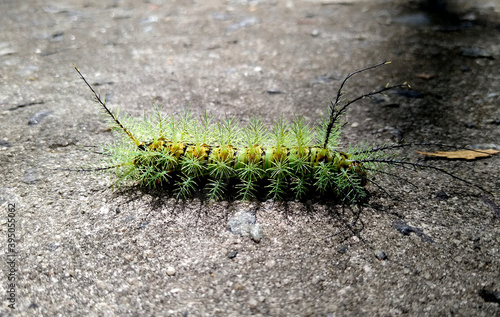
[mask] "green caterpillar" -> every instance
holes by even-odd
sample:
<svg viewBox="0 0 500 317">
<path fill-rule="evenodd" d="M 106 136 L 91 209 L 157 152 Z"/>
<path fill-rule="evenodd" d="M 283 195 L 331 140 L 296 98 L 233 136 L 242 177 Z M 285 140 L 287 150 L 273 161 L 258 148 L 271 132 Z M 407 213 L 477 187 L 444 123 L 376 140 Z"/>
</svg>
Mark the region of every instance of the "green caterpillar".
<svg viewBox="0 0 500 317">
<path fill-rule="evenodd" d="M 366 195 L 365 186 L 368 170 L 382 170 L 382 165 L 406 163 L 389 159 L 384 151 L 390 147 L 357 150 L 350 153 L 339 149 L 339 142 L 343 115 L 351 104 L 363 98 L 382 93 L 393 88 L 410 87 L 406 83 L 382 88 L 349 100 L 344 99 L 342 90 L 347 80 L 356 74 L 390 63 L 384 62 L 376 65 L 361 69 L 349 74 L 340 85 L 335 101 L 331 102 L 328 113 L 318 126 L 313 126 L 298 118 L 290 122 L 281 119 L 275 122 L 271 129 L 267 129 L 258 118 L 252 118 L 246 126 L 240 127 L 233 117 L 216 123 L 206 114 L 197 120 L 188 110 L 180 117 L 163 115 L 156 105 L 153 114 L 143 120 L 127 118 L 126 128 L 117 118 L 76 67 L 75 68 L 109 118 L 113 127 L 121 131 L 122 138 L 113 144 L 105 147 L 104 152 L 110 159 L 109 166 L 93 170 L 115 170 L 118 177 L 117 183 L 134 182 L 149 188 L 160 188 L 173 193 L 175 197 L 185 199 L 203 191 L 208 200 L 217 200 L 232 196 L 238 199 L 249 200 L 264 196 L 275 201 L 291 198 L 302 199 L 308 195 L 328 197 L 334 196 L 351 203 L 363 200 Z"/>
</svg>

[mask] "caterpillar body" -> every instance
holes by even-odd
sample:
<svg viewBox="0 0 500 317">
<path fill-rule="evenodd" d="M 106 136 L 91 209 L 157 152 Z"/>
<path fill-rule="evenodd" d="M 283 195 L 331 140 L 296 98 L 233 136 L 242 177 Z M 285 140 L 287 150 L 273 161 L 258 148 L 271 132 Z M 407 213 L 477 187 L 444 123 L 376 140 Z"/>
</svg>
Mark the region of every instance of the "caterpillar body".
<svg viewBox="0 0 500 317">
<path fill-rule="evenodd" d="M 124 126 L 84 77 L 80 71 L 75 67 L 81 78 L 91 90 L 96 100 L 106 113 L 114 127 L 122 131 L 120 140 L 104 149 L 110 160 L 110 165 L 93 170 L 115 170 L 118 176 L 117 183 L 132 181 L 149 188 L 161 188 L 171 192 L 178 198 L 185 198 L 195 195 L 201 188 L 208 200 L 218 200 L 233 195 L 238 199 L 249 200 L 263 196 L 275 200 L 281 200 L 289 198 L 302 199 L 308 196 L 336 197 L 349 202 L 359 202 L 366 197 L 365 186 L 369 170 L 382 170 L 384 165 L 406 163 L 388 158 L 384 150 L 390 147 L 341 151 L 339 142 L 343 116 L 349 105 L 359 100 L 394 88 L 409 87 L 406 83 L 384 87 L 350 100 L 343 99 L 343 88 L 347 80 L 356 74 L 390 63 L 384 62 L 376 65 L 360 69 L 348 75 L 341 84 L 335 100 L 330 103 L 329 111 L 318 126 L 313 126 L 298 117 L 290 123 L 282 119 L 275 122 L 271 129 L 267 129 L 260 119 L 254 117 L 242 128 L 233 117 L 220 122 L 213 122 L 212 117 L 205 115 L 198 119 L 186 110 L 182 116 L 164 116 L 156 105 L 153 114 L 141 121 L 126 118 L 127 122 Z"/>
</svg>

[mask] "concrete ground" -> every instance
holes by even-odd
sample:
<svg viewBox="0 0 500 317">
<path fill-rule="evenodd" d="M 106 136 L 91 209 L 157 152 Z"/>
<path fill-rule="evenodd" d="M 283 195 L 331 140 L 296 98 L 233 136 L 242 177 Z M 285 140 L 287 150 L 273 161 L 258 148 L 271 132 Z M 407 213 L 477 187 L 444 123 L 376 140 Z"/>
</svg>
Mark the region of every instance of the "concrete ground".
<svg viewBox="0 0 500 317">
<path fill-rule="evenodd" d="M 86 149 L 88 145 L 98 147 L 114 139 L 88 89 L 73 69 L 74 64 L 107 97 L 108 104 L 139 117 L 155 103 L 162 105 L 165 113 L 179 113 L 187 105 L 197 115 L 206 111 L 218 119 L 230 114 L 242 122 L 256 115 L 270 126 L 275 119 L 299 116 L 314 124 L 322 115 L 346 73 L 389 59 L 392 64 L 358 76 L 348 83 L 345 91 L 352 97 L 388 83 L 410 82 L 413 92 L 398 91 L 381 98 L 359 102 L 351 107 L 342 137 L 345 147 L 356 143 L 379 144 L 398 141 L 447 143 L 459 146 L 500 147 L 500 44 L 500 4 L 496 1 L 359 1 L 352 0 L 214 1 L 64 1 L 1 1 L 0 6 L 0 192 L 1 316 L 390 316 L 500 316 L 500 275 L 499 156 L 475 161 L 424 161 L 450 171 L 493 192 L 493 197 L 434 170 L 393 170 L 416 185 L 418 189 L 394 177 L 376 176 L 375 181 L 388 192 L 368 184 L 371 197 L 355 227 L 348 229 L 358 209 L 317 202 L 227 202 L 209 203 L 195 199 L 180 201 L 135 189 L 114 191 L 112 175 L 56 170 L 98 164 L 102 157 Z M 257 221 L 264 229 L 264 238 L 259 244 L 225 230 L 229 215 L 238 210 L 256 212 Z M 416 162 L 421 145 L 402 150 L 399 155 Z M 380 250 L 387 255 L 385 260 L 376 257 Z M 8 233 L 16 234 L 8 244 Z M 15 232 L 8 231 L 14 221 Z"/>
</svg>

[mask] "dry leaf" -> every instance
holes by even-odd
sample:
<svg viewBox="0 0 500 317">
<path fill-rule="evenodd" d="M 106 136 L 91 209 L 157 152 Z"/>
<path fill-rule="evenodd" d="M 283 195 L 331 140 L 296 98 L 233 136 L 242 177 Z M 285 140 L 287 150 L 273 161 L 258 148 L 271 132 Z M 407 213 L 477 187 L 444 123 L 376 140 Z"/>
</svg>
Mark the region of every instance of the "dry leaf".
<svg viewBox="0 0 500 317">
<path fill-rule="evenodd" d="M 485 150 L 470 150 L 448 151 L 425 152 L 415 151 L 419 154 L 432 157 L 437 157 L 451 159 L 460 159 L 473 160 L 479 158 L 489 157 L 492 155 L 499 153 L 499 151 L 492 149 L 487 149 Z"/>
</svg>

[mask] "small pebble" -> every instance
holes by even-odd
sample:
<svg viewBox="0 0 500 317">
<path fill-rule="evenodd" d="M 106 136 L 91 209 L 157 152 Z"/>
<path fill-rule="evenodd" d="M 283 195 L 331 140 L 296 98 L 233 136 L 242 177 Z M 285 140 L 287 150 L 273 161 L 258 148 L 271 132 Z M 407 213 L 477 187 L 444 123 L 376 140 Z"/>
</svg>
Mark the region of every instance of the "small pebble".
<svg viewBox="0 0 500 317">
<path fill-rule="evenodd" d="M 125 260 L 128 261 L 132 261 L 134 259 L 133 255 L 126 253 L 122 255 Z"/>
<path fill-rule="evenodd" d="M 251 211 L 243 210 L 244 211 L 239 211 L 231 215 L 228 220 L 227 225 L 227 229 L 234 234 L 245 236 L 247 235 L 249 229 L 249 225 L 252 225 L 256 223 L 256 219 L 255 212 Z"/>
<path fill-rule="evenodd" d="M 450 197 L 446 192 L 442 191 L 437 191 L 435 197 L 439 200 L 440 200 L 444 201 L 449 199 Z"/>
<path fill-rule="evenodd" d="M 244 289 L 243 285 L 242 285 L 238 283 L 237 282 L 234 286 L 234 289 L 238 291 L 240 291 Z"/>
<path fill-rule="evenodd" d="M 260 224 L 256 224 L 254 225 L 250 225 L 250 229 L 249 231 L 250 237 L 254 242 L 259 243 L 262 239 L 264 235 L 263 229 L 261 225 Z"/>
<path fill-rule="evenodd" d="M 228 258 L 232 259 L 236 257 L 238 253 L 238 251 L 234 250 L 236 251 L 233 251 L 228 254 Z"/>
<path fill-rule="evenodd" d="M 247 303 L 250 308 L 256 308 L 258 304 L 258 301 L 254 298 L 250 298 Z"/>
<path fill-rule="evenodd" d="M 375 250 L 375 252 L 374 253 L 377 258 L 377 259 L 382 260 L 386 260 L 387 258 L 387 256 L 383 251 L 379 250 Z"/>
<path fill-rule="evenodd" d="M 8 142 L 4 140 L 1 140 L 0 138 L 0 147 L 6 147 L 4 148 L 11 147 L 13 146 Z"/>
<path fill-rule="evenodd" d="M 337 252 L 342 253 L 340 254 L 345 254 L 347 252 L 348 248 L 346 245 L 342 245 L 337 248 Z"/>
<path fill-rule="evenodd" d="M 166 271 L 167 275 L 172 276 L 174 276 L 176 273 L 176 271 L 174 267 L 170 266 L 169 266 Z"/>
<path fill-rule="evenodd" d="M 151 221 L 145 221 L 147 222 L 140 223 L 140 224 L 136 226 L 136 229 L 142 229 L 146 227 L 150 222 Z"/>
<path fill-rule="evenodd" d="M 46 117 L 53 113 L 52 111 L 42 111 L 37 113 L 30 118 L 28 122 L 28 125 L 35 125 L 39 123 Z"/>
<path fill-rule="evenodd" d="M 270 94 L 280 94 L 283 92 L 280 89 L 276 88 L 269 88 L 268 90 L 267 88 L 267 93 Z"/>
<path fill-rule="evenodd" d="M 272 268 L 276 265 L 276 261 L 272 259 L 268 261 L 265 264 L 266 267 L 268 268 Z"/>
</svg>

